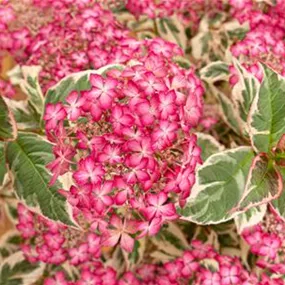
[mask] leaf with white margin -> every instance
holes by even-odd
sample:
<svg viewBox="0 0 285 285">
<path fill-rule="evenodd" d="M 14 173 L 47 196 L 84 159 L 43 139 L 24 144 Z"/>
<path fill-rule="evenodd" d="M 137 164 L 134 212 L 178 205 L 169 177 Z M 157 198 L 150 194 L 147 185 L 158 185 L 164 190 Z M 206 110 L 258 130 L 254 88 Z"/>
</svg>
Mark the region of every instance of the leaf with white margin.
<svg viewBox="0 0 285 285">
<path fill-rule="evenodd" d="M 221 144 L 212 136 L 208 134 L 197 132 L 196 131 L 197 140 L 197 144 L 201 149 L 201 157 L 204 162 L 208 157 L 209 157 L 214 154 L 222 151 L 226 148 Z"/>
<path fill-rule="evenodd" d="M 39 74 L 42 68 L 39 66 L 22 66 L 21 69 L 23 78 L 24 79 L 20 80 L 19 84 L 21 88 L 27 95 L 28 96 L 28 100 L 40 116 L 43 112 L 44 104 L 44 98 L 39 82 Z"/>
<path fill-rule="evenodd" d="M 29 285 L 33 284 L 41 278 L 43 274 L 45 267 L 44 263 L 29 263 L 24 257 L 23 253 L 20 251 L 13 254 L 3 261 L 0 266 L 0 285 Z"/>
<path fill-rule="evenodd" d="M 185 249 L 188 248 L 188 243 L 183 233 L 179 227 L 173 223 L 169 223 L 163 227 L 157 235 L 151 238 L 151 242 L 155 244 L 156 245 L 158 250 L 164 253 L 174 256 L 180 256 Z"/>
<path fill-rule="evenodd" d="M 285 169 L 283 168 L 279 168 L 279 170 L 283 180 L 283 189 L 281 194 L 279 198 L 271 202 L 272 207 L 275 212 L 285 221 Z"/>
<path fill-rule="evenodd" d="M 28 100 L 17 101 L 6 98 L 5 97 L 5 101 L 9 107 L 14 116 L 18 130 L 21 131 L 32 131 L 39 130 L 40 128 L 40 123 L 41 115 L 43 114 L 39 114 L 33 106 Z"/>
<path fill-rule="evenodd" d="M 234 219 L 238 234 L 241 234 L 245 228 L 251 227 L 261 222 L 262 221 L 267 209 L 267 205 L 266 204 L 251 208 L 245 212 L 243 213 L 238 214 Z"/>
<path fill-rule="evenodd" d="M 235 108 L 238 112 L 239 123 L 244 134 L 244 135 L 248 136 L 249 131 L 247 122 L 249 113 L 254 99 L 257 95 L 259 91 L 260 85 L 259 81 L 255 77 L 254 75 L 249 72 L 240 64 L 238 60 L 233 59 L 235 69 L 236 69 L 239 79 L 239 80 L 234 86 L 232 90 L 232 98 Z"/>
<path fill-rule="evenodd" d="M 0 93 L 0 141 L 12 141 L 16 139 L 17 135 L 17 128 L 15 119 L 12 113 L 8 107 Z"/>
<path fill-rule="evenodd" d="M 186 49 L 187 45 L 187 38 L 184 27 L 177 17 L 177 15 L 172 15 L 171 17 L 163 18 L 156 19 L 157 23 L 157 29 L 159 34 L 162 38 L 166 40 L 177 44 L 184 50 Z"/>
<path fill-rule="evenodd" d="M 262 153 L 255 157 L 250 168 L 247 181 L 243 195 L 239 202 L 234 210 L 236 210 L 244 212 L 253 207 L 268 203 L 280 196 L 283 188 L 282 176 L 276 166 L 268 158 L 266 154 Z"/>
<path fill-rule="evenodd" d="M 201 69 L 199 73 L 202 80 L 203 80 L 210 84 L 218 81 L 227 81 L 229 77 L 230 72 L 229 71 L 229 64 L 225 63 L 227 62 L 219 61 L 214 61 L 216 62 L 212 62 L 206 66 Z"/>
<path fill-rule="evenodd" d="M 199 167 L 196 173 L 196 182 L 192 189 L 191 194 L 184 208 L 178 209 L 181 215 L 183 220 L 189 220 L 198 224 L 215 224 L 229 220 L 234 217 L 237 213 L 229 213 L 239 201 L 243 195 L 248 173 L 254 154 L 250 147 L 237 147 L 239 148 L 224 151 L 209 157 L 204 164 Z"/>
<path fill-rule="evenodd" d="M 209 89 L 213 94 L 219 101 L 219 105 L 221 110 L 221 115 L 223 119 L 223 120 L 235 133 L 240 134 L 241 134 L 240 126 L 239 126 L 238 122 L 240 121 L 238 117 L 238 115 L 231 100 L 221 91 L 213 85 L 209 84 Z"/>
<path fill-rule="evenodd" d="M 7 160 L 10 169 L 14 177 L 14 186 L 16 193 L 20 200 L 24 202 L 28 207 L 38 212 L 48 218 L 55 221 L 59 221 L 65 224 L 74 226 L 74 222 L 69 208 L 65 198 L 57 192 L 62 188 L 59 182 L 52 186 L 49 185 L 51 178 L 51 174 L 45 166 L 55 158 L 52 151 L 52 145 L 46 141 L 41 136 L 30 133 L 19 133 L 18 139 L 14 142 L 10 142 L 7 147 Z"/>
<path fill-rule="evenodd" d="M 6 165 L 6 161 L 4 151 L 4 143 L 2 142 L 0 142 L 0 186 L 2 186 L 4 182 L 6 174 L 7 174 L 7 170 L 8 170 Z"/>
<path fill-rule="evenodd" d="M 0 265 L 5 257 L 6 258 L 15 252 L 19 250 L 19 245 L 22 241 L 21 237 L 18 231 L 13 229 L 11 229 L 1 236 L 0 241 Z"/>
<path fill-rule="evenodd" d="M 267 66 L 263 65 L 264 77 L 258 93 L 253 102 L 248 119 L 250 136 L 253 148 L 258 152 L 263 152 L 267 153 L 269 151 L 275 146 L 285 132 L 285 78 L 281 76 Z"/>
</svg>

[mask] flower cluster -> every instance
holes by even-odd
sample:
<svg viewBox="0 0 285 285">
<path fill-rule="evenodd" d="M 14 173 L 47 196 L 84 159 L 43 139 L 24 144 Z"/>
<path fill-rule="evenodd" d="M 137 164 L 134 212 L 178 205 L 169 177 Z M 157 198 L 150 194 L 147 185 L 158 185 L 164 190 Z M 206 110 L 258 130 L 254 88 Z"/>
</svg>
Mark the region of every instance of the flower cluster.
<svg viewBox="0 0 285 285">
<path fill-rule="evenodd" d="M 261 268 L 265 268 L 273 274 L 285 274 L 284 256 L 285 248 L 284 241 L 285 225 L 284 221 L 279 218 L 275 213 L 270 213 L 264 217 L 263 222 L 255 226 L 248 228 L 243 231 L 242 235 L 246 242 L 249 244 L 251 252 L 260 257 L 258 258 L 257 265 Z"/>
<path fill-rule="evenodd" d="M 238 258 L 220 254 L 214 250 L 212 246 L 208 244 L 204 244 L 197 240 L 193 240 L 189 249 L 184 251 L 182 256 L 168 262 L 161 264 L 143 264 L 133 271 L 127 271 L 119 278 L 117 272 L 110 267 L 104 268 L 102 264 L 98 262 L 93 264 L 88 268 L 84 268 L 81 273 L 80 281 L 68 281 L 62 271 L 57 272 L 54 277 L 46 278 L 44 285 L 51 285 L 59 284 L 64 285 L 78 285 L 97 284 L 124 285 L 131 284 L 136 285 L 143 284 L 150 285 L 154 284 L 163 285 L 177 284 L 178 285 L 189 284 L 189 282 L 199 285 L 225 285 L 236 284 L 249 285 L 253 284 L 266 285 L 280 285 L 284 284 L 281 278 L 270 277 L 264 274 L 259 279 L 255 273 L 247 271 Z"/>
<path fill-rule="evenodd" d="M 145 15 L 151 19 L 159 18 L 163 18 L 170 17 L 174 15 L 178 16 L 180 20 L 181 20 L 185 27 L 189 27 L 195 31 L 197 31 L 198 26 L 201 19 L 205 14 L 209 10 L 220 10 L 223 6 L 223 1 L 219 0 L 210 1 L 200 0 L 183 0 L 179 1 L 171 0 L 161 0 L 163 1 L 147 0 L 143 1 L 127 0 L 126 3 L 126 8 L 134 15 L 138 18 L 143 15 Z"/>
<path fill-rule="evenodd" d="M 196 144 L 196 137 L 189 132 L 199 121 L 201 115 L 203 87 L 192 71 L 182 69 L 170 60 L 174 53 L 173 45 L 161 40 L 146 40 L 141 47 L 137 45 L 137 52 L 142 55 L 136 61 L 120 70 L 109 70 L 105 76 L 91 73 L 90 77 L 91 89 L 82 92 L 73 91 L 66 97 L 66 103 L 48 104 L 44 116 L 48 137 L 54 144 L 55 160 L 47 166 L 53 174 L 52 183 L 60 176 L 68 172 L 73 176 L 73 185 L 68 189 L 60 190 L 73 208 L 73 213 L 76 221 L 91 234 L 80 238 L 73 249 L 65 248 L 70 256 L 72 265 L 86 262 L 95 251 L 99 254 L 101 246 L 113 246 L 120 244 L 121 248 L 128 252 L 133 250 L 134 238 L 138 239 L 148 235 L 156 235 L 163 224 L 178 217 L 174 203 L 178 202 L 183 206 L 195 181 L 196 164 L 201 162 L 199 148 Z M 54 233 L 49 229 L 48 238 L 42 238 L 46 243 L 39 248 L 40 251 L 52 252 L 52 245 L 47 244 L 49 240 L 56 243 L 55 249 L 63 254 L 65 239 L 59 232 Z M 29 239 L 39 234 L 33 231 L 34 225 L 20 221 L 18 227 L 24 238 Z M 42 261 L 51 263 L 58 262 L 53 260 L 58 255 L 54 253 L 51 258 L 43 259 L 40 253 L 38 257 Z M 94 247 L 91 251 L 88 245 L 88 238 Z"/>
<path fill-rule="evenodd" d="M 263 62 L 270 66 L 281 74 L 285 76 L 285 63 L 284 59 L 285 51 L 285 45 L 284 38 L 285 34 L 284 23 L 284 1 L 277 1 L 276 5 L 272 7 L 267 7 L 263 9 L 254 1 L 239 1 L 233 0 L 229 2 L 232 6 L 232 13 L 234 18 L 238 19 L 241 23 L 248 22 L 250 28 L 244 39 L 231 47 L 231 51 L 234 56 L 239 58 L 248 65 L 248 69 L 260 80 L 260 70 L 258 67 L 257 62 Z"/>
<path fill-rule="evenodd" d="M 71 1 L 51 1 L 30 1 L 20 4 L 13 0 L 11 4 L 4 3 L 0 4 L 0 23 L 3 27 L 0 33 L 0 49 L 9 51 L 17 61 L 18 63 L 26 65 L 41 65 L 43 69 L 40 75 L 40 81 L 43 86 L 44 91 L 65 76 L 73 72 L 89 69 L 95 69 L 111 63 L 124 63 L 130 59 L 134 49 L 125 45 L 119 45 L 123 41 L 129 39 L 128 35 L 128 31 L 118 24 L 110 11 L 103 9 L 101 5 L 92 1 Z M 38 14 L 44 15 L 40 22 L 34 23 L 28 23 L 27 18 L 21 19 L 23 12 L 28 19 L 39 19 Z M 21 23 L 19 28 L 13 24 L 16 17 L 18 24 Z M 27 11 L 30 11 L 31 16 L 27 17 Z M 100 32 L 104 29 L 104 33 Z M 1 17 L 2 14 L 6 16 Z"/>
</svg>

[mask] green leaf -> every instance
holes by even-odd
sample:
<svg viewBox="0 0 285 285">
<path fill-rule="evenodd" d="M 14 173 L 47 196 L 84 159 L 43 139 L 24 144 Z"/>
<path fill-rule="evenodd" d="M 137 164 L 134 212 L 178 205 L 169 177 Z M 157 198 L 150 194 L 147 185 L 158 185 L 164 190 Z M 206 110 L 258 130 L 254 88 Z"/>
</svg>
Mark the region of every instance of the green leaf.
<svg viewBox="0 0 285 285">
<path fill-rule="evenodd" d="M 282 177 L 277 169 L 268 158 L 266 154 L 261 154 L 256 156 L 252 163 L 248 176 L 248 179 L 246 185 L 245 190 L 241 199 L 237 205 L 237 209 L 240 211 L 245 211 L 251 208 L 262 204 L 266 204 L 275 199 L 279 197 L 283 188 Z"/>
<path fill-rule="evenodd" d="M 238 117 L 240 126 L 243 131 L 244 135 L 248 136 L 248 126 L 247 122 L 250 109 L 253 101 L 255 97 L 258 93 L 260 86 L 260 84 L 256 78 L 249 72 L 236 60 L 234 60 L 234 65 L 239 77 L 239 81 L 233 88 L 232 93 L 232 97 L 235 108 L 238 112 Z"/>
<path fill-rule="evenodd" d="M 217 81 L 226 80 L 224 81 L 228 80 L 229 74 L 229 65 L 226 63 L 221 61 L 217 61 L 211 63 L 200 70 L 200 75 L 202 80 L 206 81 L 208 83 L 213 83 Z"/>
<path fill-rule="evenodd" d="M 4 151 L 4 143 L 0 142 L 0 186 L 2 186 L 4 181 L 5 175 L 7 174 L 7 170 L 8 170 L 6 165 L 6 161 Z"/>
<path fill-rule="evenodd" d="M 7 258 L 3 261 L 0 266 L 0 285 L 28 285 L 33 284 L 41 277 L 43 272 L 44 266 L 43 264 L 32 264 L 25 260 L 22 252 L 17 252 Z"/>
<path fill-rule="evenodd" d="M 195 133 L 197 137 L 197 143 L 198 145 L 201 149 L 201 156 L 203 161 L 204 161 L 210 156 L 216 153 L 220 152 L 224 150 L 224 146 L 219 143 L 214 137 L 208 134 L 202 133 L 197 133 L 199 132 Z"/>
<path fill-rule="evenodd" d="M 241 234 L 245 228 L 252 227 L 252 226 L 256 225 L 262 221 L 267 209 L 267 205 L 263 205 L 251 208 L 245 212 L 243 213 L 238 214 L 234 219 L 238 233 Z"/>
<path fill-rule="evenodd" d="M 281 76 L 267 66 L 263 65 L 264 77 L 259 91 L 253 102 L 249 117 L 250 135 L 252 145 L 257 152 L 268 152 L 276 145 L 281 137 L 285 132 L 285 78 Z"/>
<path fill-rule="evenodd" d="M 214 224 L 226 221 L 232 218 L 234 214 L 230 212 L 241 198 L 243 194 L 247 176 L 254 154 L 250 147 L 240 147 L 235 149 L 229 150 L 212 155 L 206 160 L 204 164 L 199 167 L 196 176 L 196 182 L 192 189 L 192 193 L 184 209 L 178 209 L 182 215 L 184 219 L 192 221 L 199 224 Z"/>
<path fill-rule="evenodd" d="M 41 137 L 35 134 L 23 133 L 19 133 L 18 139 L 14 142 L 9 142 L 7 149 L 7 159 L 10 169 L 14 176 L 14 186 L 18 197 L 27 205 L 36 209 L 39 209 L 41 214 L 50 219 L 61 222 L 68 225 L 74 225 L 72 221 L 71 216 L 68 211 L 67 204 L 64 197 L 56 191 L 61 188 L 61 184 L 58 181 L 55 185 L 51 186 L 49 184 L 51 176 L 45 166 L 54 159 L 52 151 L 52 145 L 47 142 Z"/>
<path fill-rule="evenodd" d="M 11 141 L 15 140 L 17 136 L 17 132 L 16 123 L 13 115 L 9 109 L 2 96 L 0 94 L 0 141 Z"/>
</svg>

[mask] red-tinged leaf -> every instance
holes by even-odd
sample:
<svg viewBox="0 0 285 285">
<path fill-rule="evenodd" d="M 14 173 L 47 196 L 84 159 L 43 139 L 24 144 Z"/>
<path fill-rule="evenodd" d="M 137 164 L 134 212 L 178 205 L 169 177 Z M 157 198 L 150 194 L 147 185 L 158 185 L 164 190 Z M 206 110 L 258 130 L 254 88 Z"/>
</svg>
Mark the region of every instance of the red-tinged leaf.
<svg viewBox="0 0 285 285">
<path fill-rule="evenodd" d="M 285 134 L 284 134 L 279 141 L 275 149 L 273 149 L 274 152 L 276 156 L 276 164 L 282 167 L 285 167 Z"/>
<path fill-rule="evenodd" d="M 253 207 L 268 203 L 276 199 L 281 195 L 283 187 L 283 182 L 282 177 L 279 170 L 276 166 L 268 157 L 266 153 L 262 153 L 255 157 L 252 163 L 248 176 L 246 185 L 244 193 L 239 203 L 234 210 L 236 210 L 244 212 Z"/>
</svg>

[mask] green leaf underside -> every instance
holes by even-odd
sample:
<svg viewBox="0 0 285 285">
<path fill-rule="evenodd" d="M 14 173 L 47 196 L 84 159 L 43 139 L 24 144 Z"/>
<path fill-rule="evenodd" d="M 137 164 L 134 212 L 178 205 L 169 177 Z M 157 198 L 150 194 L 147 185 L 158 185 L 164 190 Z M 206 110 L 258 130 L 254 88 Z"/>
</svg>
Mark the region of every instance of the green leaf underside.
<svg viewBox="0 0 285 285">
<path fill-rule="evenodd" d="M 5 160 L 4 149 L 4 143 L 0 142 L 0 187 L 3 184 L 5 175 L 7 172 L 7 168 Z"/>
<path fill-rule="evenodd" d="M 49 186 L 51 175 L 45 166 L 54 159 L 52 151 L 52 146 L 38 135 L 25 133 L 20 133 L 18 139 L 14 142 L 9 142 L 7 149 L 7 160 L 10 168 L 14 176 L 15 180 L 14 184 L 16 192 L 20 199 L 24 201 L 29 206 L 37 208 L 40 208 L 42 214 L 48 218 L 56 221 L 60 221 L 68 225 L 73 225 L 68 213 L 65 198 L 56 191 L 62 186 L 57 182 L 54 186 Z"/>
<path fill-rule="evenodd" d="M 0 141 L 10 141 L 15 139 L 17 135 L 16 123 L 12 114 L 9 110 L 2 96 L 0 94 Z"/>
<path fill-rule="evenodd" d="M 224 146 L 219 143 L 215 138 L 210 135 L 202 133 L 195 133 L 197 137 L 197 143 L 198 145 L 201 149 L 201 156 L 203 161 L 204 161 L 209 157 L 212 155 L 221 151 L 224 150 Z"/>
<path fill-rule="evenodd" d="M 192 194 L 185 208 L 180 210 L 181 214 L 192 221 L 202 224 L 213 224 L 228 220 L 233 216 L 229 213 L 239 201 L 242 196 L 244 189 L 248 172 L 250 168 L 254 154 L 250 147 L 241 147 L 223 152 L 211 156 L 206 161 L 198 170 L 195 184 L 192 190 Z"/>
<path fill-rule="evenodd" d="M 267 66 L 263 65 L 264 73 L 264 78 L 258 94 L 255 99 L 253 104 L 249 121 L 250 125 L 250 132 L 252 143 L 255 149 L 260 152 L 268 152 L 271 148 L 275 146 L 281 137 L 285 132 L 285 78 L 281 77 Z"/>
<path fill-rule="evenodd" d="M 270 202 L 271 200 L 275 199 L 279 196 L 282 189 L 282 181 L 280 181 L 278 172 L 275 167 L 271 166 L 270 167 L 270 163 L 266 157 L 257 156 L 254 160 L 249 173 L 247 182 L 243 196 L 237 207 L 238 207 L 238 210 L 243 211 L 247 210 L 251 207 Z"/>
</svg>

